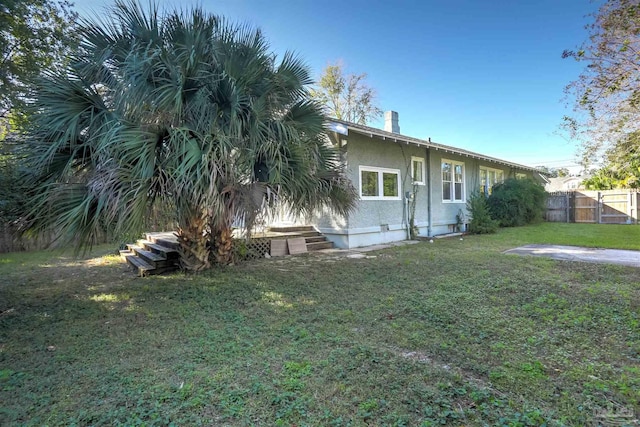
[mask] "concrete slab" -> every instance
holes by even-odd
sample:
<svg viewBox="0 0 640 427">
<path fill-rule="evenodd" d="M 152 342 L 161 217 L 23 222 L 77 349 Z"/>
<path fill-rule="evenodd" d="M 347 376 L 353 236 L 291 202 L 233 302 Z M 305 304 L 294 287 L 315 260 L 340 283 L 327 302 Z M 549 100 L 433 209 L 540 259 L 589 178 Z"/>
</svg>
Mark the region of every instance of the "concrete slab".
<svg viewBox="0 0 640 427">
<path fill-rule="evenodd" d="M 306 241 L 304 237 L 299 238 L 287 239 L 287 242 L 289 254 L 298 254 L 307 253 Z"/>
<path fill-rule="evenodd" d="M 349 249 L 346 251 L 357 252 L 367 252 L 374 251 L 400 246 L 416 244 L 420 242 L 416 240 L 407 240 L 403 241 L 392 242 L 385 244 L 380 244 L 363 247 Z"/>
<path fill-rule="evenodd" d="M 335 260 L 344 257 L 354 259 L 374 258 L 378 255 L 365 255 L 367 252 L 376 251 L 393 247 L 416 244 L 421 242 L 419 241 L 414 241 L 406 240 L 404 241 L 400 241 L 384 244 L 380 244 L 349 249 L 342 249 L 338 248 L 324 249 L 311 252 L 309 253 L 315 256 L 322 256 L 331 255 Z"/>
<path fill-rule="evenodd" d="M 366 255 L 363 253 L 352 253 L 346 255 L 347 258 L 358 259 L 365 259 L 376 258 L 376 256 L 374 255 Z"/>
<path fill-rule="evenodd" d="M 270 255 L 273 257 L 289 255 L 287 241 L 283 239 L 272 239 L 270 242 Z"/>
<path fill-rule="evenodd" d="M 573 246 L 547 245 L 532 244 L 505 251 L 504 254 L 510 254 L 526 256 L 537 256 L 546 257 L 558 260 L 598 263 L 604 263 L 640 267 L 640 251 L 608 249 L 599 249 Z"/>
</svg>

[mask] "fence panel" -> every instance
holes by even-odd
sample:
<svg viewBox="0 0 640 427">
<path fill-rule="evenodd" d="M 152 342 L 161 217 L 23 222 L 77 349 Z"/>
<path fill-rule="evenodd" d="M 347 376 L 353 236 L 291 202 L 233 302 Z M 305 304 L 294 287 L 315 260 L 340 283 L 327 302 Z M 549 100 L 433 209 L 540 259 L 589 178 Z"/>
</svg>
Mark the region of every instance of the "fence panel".
<svg viewBox="0 0 640 427">
<path fill-rule="evenodd" d="M 575 217 L 574 222 L 579 223 L 598 223 L 599 205 L 598 201 L 599 197 L 597 192 L 575 192 L 573 197 L 574 205 L 574 213 Z"/>
<path fill-rule="evenodd" d="M 600 223 L 613 224 L 624 224 L 630 222 L 631 215 L 630 214 L 630 201 L 631 193 L 624 191 L 626 192 L 603 192 L 601 195 L 601 206 Z"/>
<path fill-rule="evenodd" d="M 640 192 L 636 189 L 624 189 L 626 190 L 580 191 L 558 192 L 550 193 L 548 197 L 546 217 L 547 221 L 557 222 L 595 223 L 610 224 L 638 224 L 638 207 L 640 203 Z"/>
<path fill-rule="evenodd" d="M 569 192 L 557 192 L 555 193 L 550 193 L 547 199 L 547 209 L 545 219 L 550 222 L 570 222 L 569 213 Z"/>
</svg>

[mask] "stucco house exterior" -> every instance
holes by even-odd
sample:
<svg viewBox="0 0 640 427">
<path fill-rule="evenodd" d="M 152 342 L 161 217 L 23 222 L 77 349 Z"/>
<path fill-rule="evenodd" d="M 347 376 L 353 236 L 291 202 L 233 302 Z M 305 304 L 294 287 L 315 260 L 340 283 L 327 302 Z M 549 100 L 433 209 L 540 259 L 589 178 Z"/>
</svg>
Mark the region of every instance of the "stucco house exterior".
<svg viewBox="0 0 640 427">
<path fill-rule="evenodd" d="M 545 190 L 548 192 L 565 191 L 584 190 L 585 188 L 583 184 L 584 180 L 589 178 L 589 176 L 570 176 L 566 177 L 559 177 L 547 178 L 547 182 L 545 184 Z"/>
<path fill-rule="evenodd" d="M 400 134 L 398 113 L 390 111 L 385 113 L 385 130 L 333 119 L 329 136 L 332 143 L 341 149 L 348 176 L 358 190 L 359 200 L 358 209 L 346 218 L 335 217 L 328 212 L 320 213 L 309 221 L 338 248 L 352 248 L 408 239 L 411 212 L 414 211 L 414 225 L 421 236 L 429 237 L 454 231 L 459 227 L 464 230 L 469 217 L 466 207 L 466 200 L 474 190 L 489 192 L 494 184 L 510 177 L 532 178 L 538 174 L 533 168 L 453 147 Z"/>
</svg>

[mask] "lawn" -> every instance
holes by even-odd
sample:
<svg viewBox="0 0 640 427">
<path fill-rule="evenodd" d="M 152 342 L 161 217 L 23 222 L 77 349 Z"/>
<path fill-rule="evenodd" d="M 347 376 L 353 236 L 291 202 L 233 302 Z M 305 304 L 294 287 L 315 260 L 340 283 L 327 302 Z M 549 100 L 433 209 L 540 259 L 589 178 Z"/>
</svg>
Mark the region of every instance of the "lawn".
<svg viewBox="0 0 640 427">
<path fill-rule="evenodd" d="M 138 279 L 112 254 L 114 248 L 101 246 L 84 259 L 74 259 L 70 253 L 42 252 L 0 255 L 0 425 L 137 425 L 322 426 L 547 425 L 632 425 L 640 413 L 640 269 L 630 267 L 566 262 L 501 254 L 504 250 L 528 243 L 580 244 L 592 246 L 640 249 L 640 227 L 567 224 L 545 224 L 499 231 L 497 235 L 435 240 L 374 252 L 362 260 L 321 254 L 255 261 L 198 276 L 173 275 Z"/>
</svg>

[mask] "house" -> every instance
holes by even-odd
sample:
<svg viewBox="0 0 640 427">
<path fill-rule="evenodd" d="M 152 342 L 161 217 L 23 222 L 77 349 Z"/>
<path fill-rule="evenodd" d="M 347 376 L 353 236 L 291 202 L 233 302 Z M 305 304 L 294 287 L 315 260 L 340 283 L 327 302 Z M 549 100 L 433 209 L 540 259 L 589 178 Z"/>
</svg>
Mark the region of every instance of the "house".
<svg viewBox="0 0 640 427">
<path fill-rule="evenodd" d="M 341 149 L 348 176 L 356 187 L 360 198 L 357 210 L 345 218 L 338 218 L 327 212 L 320 213 L 311 220 L 314 226 L 339 248 L 351 248 L 404 240 L 409 237 L 409 224 L 413 223 L 420 236 L 428 237 L 465 229 L 469 218 L 466 208 L 466 200 L 473 191 L 490 192 L 493 185 L 509 177 L 532 178 L 538 175 L 534 168 L 445 145 L 400 134 L 398 112 L 385 112 L 385 126 L 384 130 L 333 119 L 329 134 L 331 142 Z"/>
<path fill-rule="evenodd" d="M 548 192 L 564 191 L 583 190 L 585 189 L 584 185 L 582 184 L 584 180 L 589 178 L 589 176 L 568 176 L 566 177 L 557 177 L 547 178 L 547 182 L 545 184 L 545 190 Z"/>
</svg>

